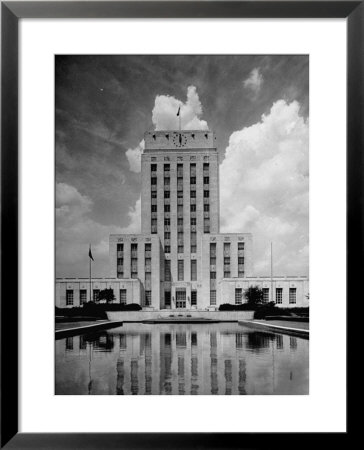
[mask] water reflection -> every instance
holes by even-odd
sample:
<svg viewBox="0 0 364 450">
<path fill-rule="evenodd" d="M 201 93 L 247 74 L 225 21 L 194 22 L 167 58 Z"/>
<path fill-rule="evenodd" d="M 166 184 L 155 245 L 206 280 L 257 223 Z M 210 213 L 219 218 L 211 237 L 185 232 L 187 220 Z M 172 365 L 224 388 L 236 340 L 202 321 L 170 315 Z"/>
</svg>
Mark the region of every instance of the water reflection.
<svg viewBox="0 0 364 450">
<path fill-rule="evenodd" d="M 308 359 L 309 341 L 297 337 L 252 330 L 236 324 L 165 324 L 155 325 L 131 323 L 111 330 L 56 340 L 56 394 L 109 395 L 191 395 L 308 394 Z"/>
</svg>

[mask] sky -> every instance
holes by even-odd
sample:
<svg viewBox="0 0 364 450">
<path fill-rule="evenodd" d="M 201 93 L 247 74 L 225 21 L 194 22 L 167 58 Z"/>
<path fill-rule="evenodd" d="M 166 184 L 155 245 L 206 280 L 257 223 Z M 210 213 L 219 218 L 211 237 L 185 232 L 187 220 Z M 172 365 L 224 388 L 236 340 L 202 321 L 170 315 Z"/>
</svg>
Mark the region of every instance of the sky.
<svg viewBox="0 0 364 450">
<path fill-rule="evenodd" d="M 274 275 L 308 275 L 309 244 L 308 223 L 309 199 L 309 58 L 305 55 L 192 55 L 100 56 L 73 55 L 56 57 L 56 107 L 55 111 L 56 127 L 56 277 L 87 277 L 89 273 L 88 249 L 91 242 L 94 259 L 92 276 L 109 277 L 108 238 L 110 233 L 136 233 L 140 231 L 140 193 L 141 189 L 140 156 L 143 150 L 143 135 L 146 130 L 178 129 L 176 112 L 181 105 L 182 129 L 209 129 L 215 132 L 220 160 L 220 232 L 251 232 L 254 240 L 254 274 L 262 276 L 270 274 L 270 243 L 273 243 Z"/>
</svg>

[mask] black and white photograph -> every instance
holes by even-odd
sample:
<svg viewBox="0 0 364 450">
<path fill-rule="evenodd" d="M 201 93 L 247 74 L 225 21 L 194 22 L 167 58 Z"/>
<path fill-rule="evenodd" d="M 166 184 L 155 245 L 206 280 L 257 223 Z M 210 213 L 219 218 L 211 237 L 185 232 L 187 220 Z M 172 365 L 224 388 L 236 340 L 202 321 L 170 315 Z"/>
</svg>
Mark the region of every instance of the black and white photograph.
<svg viewBox="0 0 364 450">
<path fill-rule="evenodd" d="M 55 395 L 309 395 L 309 55 L 58 55 L 55 61 Z"/>
</svg>

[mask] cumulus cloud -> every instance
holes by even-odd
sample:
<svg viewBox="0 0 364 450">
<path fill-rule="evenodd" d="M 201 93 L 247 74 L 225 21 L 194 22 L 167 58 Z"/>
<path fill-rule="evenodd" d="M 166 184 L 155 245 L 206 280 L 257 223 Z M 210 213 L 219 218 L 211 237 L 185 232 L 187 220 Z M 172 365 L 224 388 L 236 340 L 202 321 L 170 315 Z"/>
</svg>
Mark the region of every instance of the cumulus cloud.
<svg viewBox="0 0 364 450">
<path fill-rule="evenodd" d="M 141 170 L 141 156 L 143 152 L 144 148 L 144 140 L 142 140 L 138 145 L 138 146 L 133 149 L 128 149 L 126 152 L 126 156 L 128 160 L 129 164 L 130 171 L 134 172 L 135 173 L 139 173 Z"/>
<path fill-rule="evenodd" d="M 273 241 L 275 274 L 307 275 L 308 264 L 308 122 L 299 114 L 300 106 L 298 102 L 286 103 L 282 99 L 273 104 L 268 114 L 263 115 L 260 122 L 231 134 L 224 161 L 220 167 L 221 228 L 222 232 L 252 232 L 255 244 L 255 269 L 258 274 L 265 275 L 269 272 L 270 250 L 270 242 Z"/>
<path fill-rule="evenodd" d="M 170 130 L 179 128 L 179 119 L 177 116 L 177 112 L 180 107 L 181 125 L 182 129 L 189 130 L 208 130 L 207 122 L 201 118 L 203 112 L 201 103 L 195 86 L 189 86 L 187 89 L 187 98 L 185 102 L 168 95 L 157 95 L 152 113 L 152 120 L 155 130 Z M 144 141 L 141 141 L 137 147 L 127 150 L 126 155 L 129 163 L 129 167 L 132 172 L 139 173 L 141 169 L 141 155 L 144 149 Z"/>
<path fill-rule="evenodd" d="M 189 86 L 187 89 L 187 99 L 185 103 L 175 97 L 166 95 L 158 95 L 155 100 L 155 103 L 152 114 L 152 120 L 156 130 L 160 130 L 179 129 L 179 119 L 176 114 L 180 106 L 181 124 L 182 129 L 190 130 L 194 129 L 199 130 L 204 130 L 208 129 L 207 122 L 200 118 L 203 112 L 201 103 L 195 86 Z"/>
<path fill-rule="evenodd" d="M 246 89 L 247 89 L 255 96 L 259 93 L 262 86 L 264 80 L 259 68 L 254 68 L 250 73 L 248 78 L 244 80 L 243 84 Z"/>
<path fill-rule="evenodd" d="M 106 225 L 98 222 L 91 217 L 93 202 L 88 196 L 82 194 L 74 187 L 65 183 L 57 183 L 56 188 L 56 238 L 57 246 L 56 250 L 57 266 L 57 273 L 61 276 L 86 276 L 88 268 L 88 247 L 91 242 L 92 250 L 95 261 L 95 272 L 99 276 L 109 276 L 108 247 L 108 238 L 110 234 L 127 233 L 139 233 L 141 228 L 140 213 L 140 197 L 136 202 L 135 206 L 130 208 L 128 213 L 129 221 L 128 226 L 123 228 L 113 225 Z"/>
</svg>

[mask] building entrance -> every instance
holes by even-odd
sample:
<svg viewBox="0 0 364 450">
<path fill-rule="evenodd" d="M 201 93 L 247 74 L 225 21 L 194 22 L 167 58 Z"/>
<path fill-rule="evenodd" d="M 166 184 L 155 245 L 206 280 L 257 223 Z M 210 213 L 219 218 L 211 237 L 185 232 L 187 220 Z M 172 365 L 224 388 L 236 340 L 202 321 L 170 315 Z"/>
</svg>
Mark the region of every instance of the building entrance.
<svg viewBox="0 0 364 450">
<path fill-rule="evenodd" d="M 186 290 L 184 289 L 177 289 L 176 292 L 176 307 L 177 309 L 181 309 L 186 308 Z"/>
</svg>

